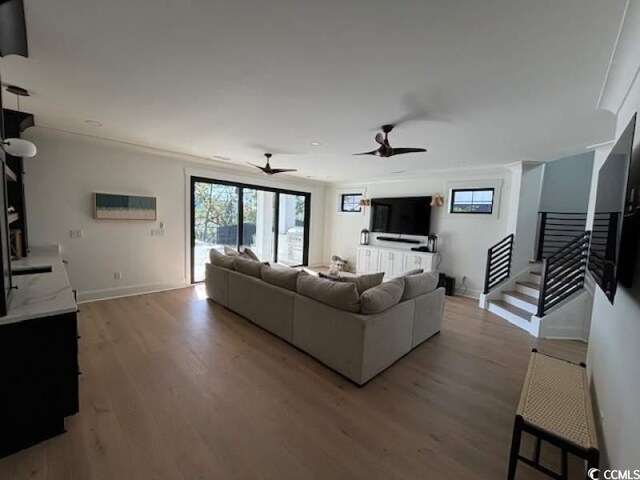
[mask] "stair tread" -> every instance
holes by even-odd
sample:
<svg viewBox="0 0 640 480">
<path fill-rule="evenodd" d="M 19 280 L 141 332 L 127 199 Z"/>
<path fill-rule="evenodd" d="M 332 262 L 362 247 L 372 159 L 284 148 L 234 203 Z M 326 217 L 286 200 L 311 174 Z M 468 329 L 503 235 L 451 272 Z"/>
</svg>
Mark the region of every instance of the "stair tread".
<svg viewBox="0 0 640 480">
<path fill-rule="evenodd" d="M 516 298 L 525 302 L 533 305 L 537 305 L 538 301 L 536 298 L 514 290 L 515 291 L 509 291 L 503 292 L 504 295 L 508 295 Z"/>
<path fill-rule="evenodd" d="M 539 290 L 540 286 L 540 285 L 533 282 L 527 281 L 517 281 L 516 284 L 523 285 L 523 286 L 531 288 L 535 290 Z"/>
<path fill-rule="evenodd" d="M 532 275 L 539 276 L 541 276 L 541 272 L 537 271 L 533 271 L 529 273 Z"/>
<path fill-rule="evenodd" d="M 491 300 L 490 303 L 494 304 L 498 307 L 508 311 L 513 314 L 521 318 L 526 321 L 531 321 L 532 313 L 528 312 L 506 302 L 502 300 Z"/>
</svg>

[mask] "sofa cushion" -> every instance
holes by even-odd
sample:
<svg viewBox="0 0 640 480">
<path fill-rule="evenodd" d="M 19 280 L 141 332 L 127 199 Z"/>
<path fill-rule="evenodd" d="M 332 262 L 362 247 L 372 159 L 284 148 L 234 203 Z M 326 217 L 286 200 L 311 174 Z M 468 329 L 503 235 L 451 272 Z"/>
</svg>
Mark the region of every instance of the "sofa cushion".
<svg viewBox="0 0 640 480">
<path fill-rule="evenodd" d="M 405 285 L 405 277 L 398 277 L 367 290 L 360 295 L 360 312 L 364 314 L 372 314 L 382 312 L 399 303 L 402 298 Z"/>
<path fill-rule="evenodd" d="M 406 277 L 423 273 L 425 271 L 422 269 L 412 269 L 403 273 L 401 276 Z"/>
<path fill-rule="evenodd" d="M 434 272 L 425 272 L 423 273 L 404 277 L 405 281 L 405 287 L 402 299 L 405 300 L 412 299 L 424 294 L 428 293 L 436 289 L 438 284 L 438 274 Z"/>
<path fill-rule="evenodd" d="M 365 291 L 376 286 L 381 284 L 383 280 L 384 276 L 384 271 L 379 273 L 358 275 L 359 276 L 340 276 L 339 281 L 346 282 L 355 283 L 359 296 Z"/>
<path fill-rule="evenodd" d="M 256 261 L 260 261 L 259 257 L 249 248 L 245 246 L 241 254 L 241 255 L 249 259 L 255 260 Z"/>
<path fill-rule="evenodd" d="M 234 265 L 235 270 L 246 275 L 249 275 L 257 278 L 261 278 L 261 269 L 263 264 L 257 261 L 244 258 L 238 255 L 232 257 Z"/>
<path fill-rule="evenodd" d="M 261 264 L 261 279 L 272 285 L 280 287 L 295 292 L 297 291 L 297 279 L 299 272 L 295 269 L 275 264 L 271 266 Z"/>
<path fill-rule="evenodd" d="M 355 283 L 336 282 L 329 280 L 316 277 L 305 272 L 301 272 L 297 278 L 297 292 L 300 294 L 339 309 L 355 313 L 360 310 L 360 298 Z"/>
<path fill-rule="evenodd" d="M 226 245 L 224 245 L 224 253 L 227 255 L 231 256 L 235 256 L 239 255 L 239 252 L 235 249 Z"/>
<path fill-rule="evenodd" d="M 209 253 L 210 259 L 211 264 L 224 268 L 234 270 L 234 257 L 226 255 L 220 252 L 216 249 L 212 248 Z"/>
</svg>

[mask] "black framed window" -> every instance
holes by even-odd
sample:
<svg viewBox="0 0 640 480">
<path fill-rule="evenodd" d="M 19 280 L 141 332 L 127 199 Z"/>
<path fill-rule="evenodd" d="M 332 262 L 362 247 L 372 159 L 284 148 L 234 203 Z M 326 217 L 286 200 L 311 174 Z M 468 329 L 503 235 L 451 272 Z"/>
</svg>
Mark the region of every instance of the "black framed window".
<svg viewBox="0 0 640 480">
<path fill-rule="evenodd" d="M 362 193 L 349 193 L 345 194 L 340 194 L 340 212 L 351 213 L 362 212 L 362 207 L 360 206 L 360 202 L 363 197 Z"/>
<path fill-rule="evenodd" d="M 225 246 L 237 250 L 243 247 L 250 247 L 262 261 L 274 262 L 292 266 L 308 265 L 311 193 L 280 189 L 199 177 L 191 177 L 191 282 L 195 283 L 203 281 L 205 265 L 209 260 L 209 251 L 214 248 L 224 253 Z"/>
<path fill-rule="evenodd" d="M 493 213 L 494 197 L 494 188 L 476 188 L 472 189 L 453 189 L 451 194 L 450 213 L 457 214 L 485 214 L 490 215 Z"/>
</svg>

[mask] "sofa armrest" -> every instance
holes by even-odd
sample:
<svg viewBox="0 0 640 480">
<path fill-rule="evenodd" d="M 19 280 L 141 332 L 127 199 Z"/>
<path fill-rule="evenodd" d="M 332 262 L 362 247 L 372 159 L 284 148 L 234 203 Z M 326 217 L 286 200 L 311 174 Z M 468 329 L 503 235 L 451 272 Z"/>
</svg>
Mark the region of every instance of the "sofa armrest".
<svg viewBox="0 0 640 480">
<path fill-rule="evenodd" d="M 228 308 L 229 294 L 228 296 L 229 289 L 228 282 L 229 274 L 230 270 L 209 263 L 205 263 L 205 288 L 207 297 Z"/>
<path fill-rule="evenodd" d="M 444 315 L 445 289 L 441 287 L 428 293 L 419 296 L 415 298 L 415 314 L 411 349 L 415 347 L 440 331 Z"/>
</svg>

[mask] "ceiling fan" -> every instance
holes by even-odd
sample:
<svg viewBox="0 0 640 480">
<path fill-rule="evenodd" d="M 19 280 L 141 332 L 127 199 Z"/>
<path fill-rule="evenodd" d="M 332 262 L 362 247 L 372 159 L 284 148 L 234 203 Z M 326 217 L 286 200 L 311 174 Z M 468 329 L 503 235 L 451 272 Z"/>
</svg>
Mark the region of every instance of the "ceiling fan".
<svg viewBox="0 0 640 480">
<path fill-rule="evenodd" d="M 427 150 L 423 148 L 392 148 L 388 140 L 388 135 L 396 125 L 393 124 L 382 125 L 382 132 L 378 132 L 375 137 L 375 141 L 381 146 L 377 149 L 369 152 L 357 153 L 353 155 L 373 155 L 386 158 L 401 154 L 426 152 Z"/>
<path fill-rule="evenodd" d="M 298 169 L 275 169 L 270 166 L 270 159 L 273 155 L 270 153 L 264 153 L 267 160 L 266 164 L 264 167 L 247 162 L 249 164 L 257 168 L 267 175 L 271 175 L 288 172 L 294 172 Z"/>
</svg>

